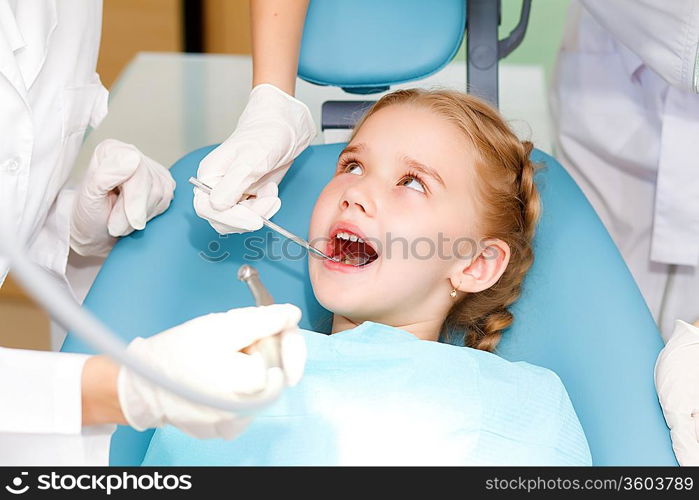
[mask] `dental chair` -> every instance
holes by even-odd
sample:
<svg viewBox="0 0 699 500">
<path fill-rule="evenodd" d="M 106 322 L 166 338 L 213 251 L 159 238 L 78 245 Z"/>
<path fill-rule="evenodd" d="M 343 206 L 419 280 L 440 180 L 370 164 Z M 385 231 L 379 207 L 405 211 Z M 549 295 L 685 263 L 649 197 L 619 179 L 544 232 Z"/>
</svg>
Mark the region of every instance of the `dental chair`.
<svg viewBox="0 0 699 500">
<path fill-rule="evenodd" d="M 536 259 L 514 308 L 515 321 L 503 337 L 497 353 L 508 360 L 524 360 L 556 371 L 565 385 L 584 429 L 595 465 L 676 465 L 670 438 L 657 398 L 653 380 L 653 367 L 663 341 L 639 291 L 620 254 L 588 201 L 565 170 L 551 157 L 535 149 L 531 157 L 545 167 L 536 175 L 544 210 L 535 240 Z M 246 286 L 236 279 L 236 271 L 245 261 L 254 265 L 276 302 L 291 302 L 303 309 L 302 328 L 318 330 L 330 313 L 317 304 L 309 282 L 305 252 L 282 241 L 266 228 L 252 234 L 221 236 L 194 213 L 192 187 L 187 181 L 213 146 L 193 151 L 170 168 L 178 186 L 170 210 L 150 222 L 146 228 L 120 240 L 105 262 L 84 304 L 127 342 L 137 336 L 146 337 L 202 314 L 255 304 Z M 475 36 L 478 10 L 490 11 L 488 23 L 498 27 L 492 0 L 425 2 L 421 0 L 327 0 L 310 2 L 298 75 L 317 84 L 340 86 L 353 93 L 368 93 L 434 73 L 450 61 L 460 46 L 467 18 L 469 30 Z M 272 219 L 298 235 L 306 235 L 314 200 L 332 175 L 343 143 L 309 147 L 293 164 L 279 188 L 283 207 Z M 483 39 L 467 41 L 476 66 L 480 93 L 495 103 L 497 96 L 497 69 L 487 66 L 499 52 L 497 36 L 490 32 Z M 110 461 L 114 465 L 139 465 L 153 433 L 120 427 L 113 436 Z M 71 333 L 64 345 L 63 351 L 93 352 Z M 269 257 L 261 258 L 243 244 L 251 236 L 259 237 L 258 244 Z M 279 259 L 284 245 L 288 258 Z"/>
</svg>

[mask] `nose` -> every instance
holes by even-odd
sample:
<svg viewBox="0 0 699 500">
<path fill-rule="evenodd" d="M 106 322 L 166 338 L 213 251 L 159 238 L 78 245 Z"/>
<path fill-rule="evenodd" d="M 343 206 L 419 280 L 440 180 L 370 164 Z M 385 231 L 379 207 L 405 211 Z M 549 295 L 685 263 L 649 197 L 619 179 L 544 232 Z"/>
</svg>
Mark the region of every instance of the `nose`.
<svg viewBox="0 0 699 500">
<path fill-rule="evenodd" d="M 373 197 L 370 192 L 369 187 L 362 181 L 351 184 L 353 185 L 347 187 L 340 199 L 340 207 L 341 211 L 352 211 L 357 210 L 366 215 L 372 217 L 376 214 L 376 204 Z"/>
</svg>

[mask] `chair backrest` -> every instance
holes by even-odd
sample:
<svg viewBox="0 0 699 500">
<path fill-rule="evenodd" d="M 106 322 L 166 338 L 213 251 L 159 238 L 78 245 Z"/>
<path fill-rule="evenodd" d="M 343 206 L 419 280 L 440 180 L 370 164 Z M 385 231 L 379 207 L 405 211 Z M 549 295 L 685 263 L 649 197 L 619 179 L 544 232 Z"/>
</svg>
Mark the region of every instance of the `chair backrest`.
<svg viewBox="0 0 699 500">
<path fill-rule="evenodd" d="M 434 2 L 419 0 L 315 0 L 310 2 L 302 42 L 298 73 L 301 78 L 316 84 L 338 86 L 355 93 L 370 93 L 384 90 L 391 85 L 424 78 L 438 71 L 452 59 L 461 45 L 466 21 L 466 2 L 462 0 L 441 0 Z"/>
<path fill-rule="evenodd" d="M 424 78 L 436 72 L 449 62 L 458 51 L 466 29 L 468 73 L 467 77 L 469 91 L 498 106 L 498 60 L 508 55 L 520 44 L 526 32 L 532 0 L 523 0 L 519 22 L 508 36 L 500 41 L 498 34 L 501 12 L 501 0 L 441 0 L 434 2 L 419 0 L 311 0 L 307 14 L 299 66 L 299 76 L 312 83 L 342 87 L 349 93 L 366 94 L 387 90 L 391 85 Z"/>
</svg>

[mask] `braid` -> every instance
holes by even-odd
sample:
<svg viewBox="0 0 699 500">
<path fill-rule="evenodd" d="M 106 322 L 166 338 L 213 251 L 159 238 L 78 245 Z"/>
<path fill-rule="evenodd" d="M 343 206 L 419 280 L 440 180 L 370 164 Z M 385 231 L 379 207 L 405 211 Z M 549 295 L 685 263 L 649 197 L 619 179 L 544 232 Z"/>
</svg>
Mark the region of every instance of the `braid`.
<svg viewBox="0 0 699 500">
<path fill-rule="evenodd" d="M 534 178 L 537 167 L 531 160 L 530 156 L 533 149 L 533 145 L 529 140 L 522 143 L 523 149 L 523 159 L 520 177 L 520 200 L 523 206 L 523 211 L 524 233 L 529 241 L 533 239 L 541 212 L 541 206 L 539 193 Z M 533 261 L 533 253 L 530 247 L 531 261 L 528 268 Z"/>
<path fill-rule="evenodd" d="M 496 284 L 484 291 L 466 296 L 463 300 L 472 302 L 467 306 L 475 317 L 466 326 L 465 345 L 479 350 L 494 351 L 501 338 L 503 331 L 513 323 L 514 317 L 508 308 L 520 297 L 523 280 L 534 261 L 532 242 L 541 210 L 539 194 L 534 180 L 535 166 L 529 157 L 534 145 L 530 141 L 524 141 L 520 147 L 521 151 L 516 186 L 517 196 L 520 206 L 520 219 L 517 225 L 520 231 L 508 238 L 512 254 L 508 267 Z"/>
</svg>

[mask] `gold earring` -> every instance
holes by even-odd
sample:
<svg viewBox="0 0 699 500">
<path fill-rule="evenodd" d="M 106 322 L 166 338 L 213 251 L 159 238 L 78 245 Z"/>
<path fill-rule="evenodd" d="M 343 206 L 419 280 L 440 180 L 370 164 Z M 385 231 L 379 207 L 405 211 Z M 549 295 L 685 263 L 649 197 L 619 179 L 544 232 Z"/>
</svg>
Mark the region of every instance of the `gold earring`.
<svg viewBox="0 0 699 500">
<path fill-rule="evenodd" d="M 456 298 L 457 294 L 457 292 L 456 288 L 452 288 L 450 295 L 452 298 Z M 460 287 L 462 281 L 461 279 L 458 286 Z"/>
</svg>

